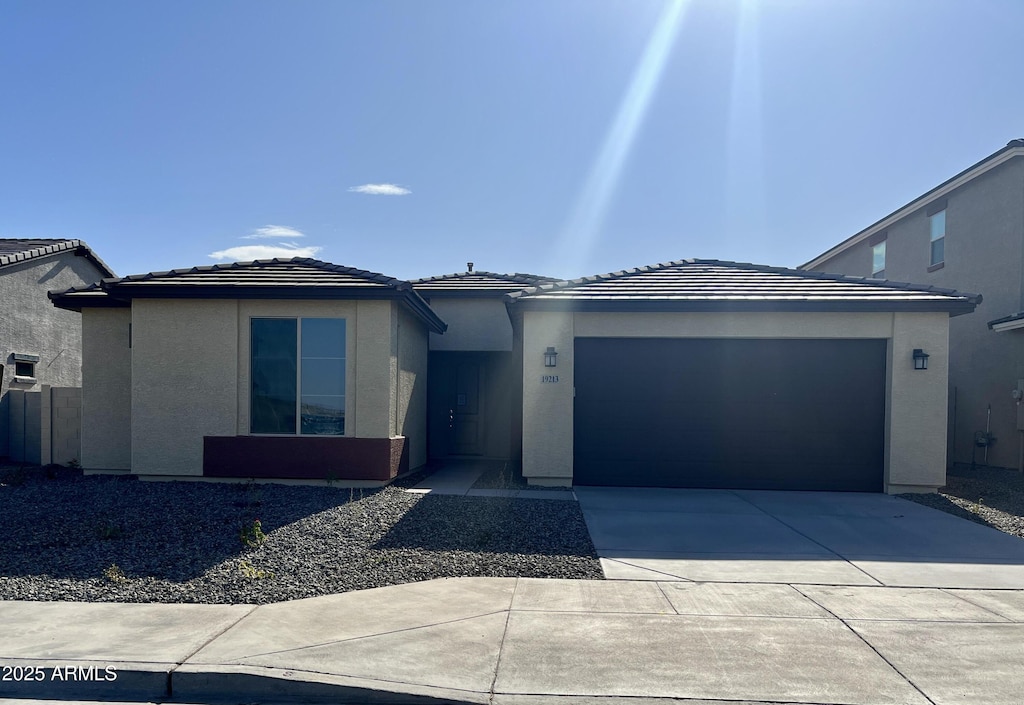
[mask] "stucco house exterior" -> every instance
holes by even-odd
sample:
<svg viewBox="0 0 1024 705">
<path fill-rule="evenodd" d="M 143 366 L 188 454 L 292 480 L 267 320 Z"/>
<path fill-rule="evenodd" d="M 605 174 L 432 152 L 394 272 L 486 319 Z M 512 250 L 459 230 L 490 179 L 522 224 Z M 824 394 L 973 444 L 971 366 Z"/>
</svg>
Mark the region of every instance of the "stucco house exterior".
<svg viewBox="0 0 1024 705">
<path fill-rule="evenodd" d="M 949 462 L 985 464 L 1011 468 L 1024 468 L 1024 296 L 1024 139 L 1017 139 L 802 265 L 801 269 L 896 281 L 908 281 L 980 293 L 984 298 L 975 315 L 955 318 L 950 323 L 950 339 L 947 452 Z"/>
<path fill-rule="evenodd" d="M 473 263 L 468 263 L 466 272 L 443 275 L 413 280 L 413 286 L 448 325 L 444 335 L 432 332 L 429 337 L 429 370 L 428 417 L 430 458 L 438 459 L 467 455 L 509 459 L 518 464 L 521 453 L 522 404 L 521 399 L 521 347 L 506 308 L 505 296 L 526 288 L 558 280 L 530 274 L 502 274 L 473 270 Z"/>
<path fill-rule="evenodd" d="M 49 461 L 41 447 L 43 429 L 40 420 L 44 411 L 41 390 L 48 387 L 77 388 L 81 382 L 81 322 L 78 313 L 54 308 L 46 297 L 49 290 L 85 285 L 115 274 L 83 241 L 75 239 L 0 239 L 0 300 L 4 303 L 0 316 L 0 457 L 37 463 Z M 61 413 L 78 414 L 72 404 Z"/>
<path fill-rule="evenodd" d="M 125 471 L 151 478 L 221 478 L 330 479 L 383 482 L 432 458 L 493 457 L 518 465 L 530 483 L 926 492 L 944 484 L 948 319 L 973 310 L 980 298 L 934 287 L 917 287 L 732 262 L 685 260 L 565 282 L 541 276 L 470 271 L 408 282 L 315 260 L 295 259 L 241 263 L 126 277 L 50 294 L 56 306 L 81 311 L 83 322 L 83 464 L 88 470 Z M 914 350 L 927 350 L 928 369 L 915 370 Z"/>
<path fill-rule="evenodd" d="M 50 294 L 57 307 L 81 312 L 83 349 L 82 465 L 89 470 L 126 471 L 151 478 L 257 478 L 385 481 L 426 462 L 427 336 L 445 331 L 445 324 L 408 283 L 367 271 L 306 259 L 293 259 L 219 265 L 125 277 Z"/>
<path fill-rule="evenodd" d="M 913 287 L 756 265 L 710 260 L 685 260 L 531 288 L 509 296 L 509 310 L 523 333 L 522 473 L 534 483 L 873 491 L 930 491 L 944 484 L 948 318 L 972 311 L 979 298 L 933 287 Z M 914 350 L 929 354 L 927 370 L 915 369 Z M 555 367 L 546 367 L 549 347 L 558 353 Z"/>
</svg>

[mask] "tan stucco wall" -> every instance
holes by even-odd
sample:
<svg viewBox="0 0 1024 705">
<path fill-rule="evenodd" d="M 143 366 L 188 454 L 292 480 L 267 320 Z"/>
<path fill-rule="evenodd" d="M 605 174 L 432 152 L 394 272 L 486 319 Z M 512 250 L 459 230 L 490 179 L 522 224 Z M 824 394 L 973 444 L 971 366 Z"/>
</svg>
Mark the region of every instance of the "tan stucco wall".
<svg viewBox="0 0 1024 705">
<path fill-rule="evenodd" d="M 134 474 L 198 475 L 202 473 L 203 437 L 209 435 L 233 435 L 237 432 L 238 380 L 238 300 L 158 300 L 134 299 L 132 309 L 132 470 Z"/>
<path fill-rule="evenodd" d="M 410 438 L 410 465 L 415 468 L 426 461 L 426 404 L 427 334 L 423 324 L 393 301 L 196 300 L 135 300 L 132 309 L 86 309 L 87 376 L 82 464 L 93 469 L 130 469 L 138 475 L 201 475 L 203 436 L 248 434 L 250 417 L 250 319 L 254 317 L 329 317 L 346 319 L 346 436 L 380 438 L 403 435 Z M 128 349 L 128 322 L 132 323 L 133 347 Z"/>
<path fill-rule="evenodd" d="M 131 308 L 85 308 L 82 313 L 83 366 L 81 452 L 80 462 L 84 468 L 95 470 L 115 469 L 126 470 L 131 468 L 131 350 L 129 346 L 129 326 L 131 322 Z"/>
<path fill-rule="evenodd" d="M 427 388 L 428 350 L 427 331 L 422 323 L 397 304 L 395 304 L 398 314 L 398 377 L 397 381 L 398 417 L 398 435 L 406 437 L 409 448 L 409 469 L 417 468 L 427 462 Z"/>
<path fill-rule="evenodd" d="M 571 485 L 573 462 L 573 314 L 558 312 L 526 312 L 524 318 L 523 341 L 523 448 L 522 471 L 532 484 Z M 558 353 L 557 368 L 544 368 L 543 351 L 552 345 Z M 543 375 L 558 375 L 558 383 L 542 383 Z"/>
<path fill-rule="evenodd" d="M 926 314 L 894 314 L 893 335 L 890 344 L 889 378 L 887 386 L 887 440 L 885 472 L 887 491 L 929 491 L 945 484 L 948 376 L 948 318 L 945 313 Z M 913 370 L 912 350 L 920 347 L 929 354 L 928 370 Z"/>
<path fill-rule="evenodd" d="M 393 381 L 397 374 L 397 347 L 395 337 L 397 333 L 397 318 L 393 314 L 393 305 L 390 301 L 363 300 L 356 302 L 356 328 L 350 334 L 355 342 L 355 382 L 347 386 L 355 391 L 354 408 L 354 427 L 351 436 L 370 438 L 387 438 L 397 434 L 397 393 Z"/>
<path fill-rule="evenodd" d="M 523 473 L 533 484 L 564 484 L 572 478 L 573 448 L 573 337 L 663 337 L 822 338 L 874 338 L 890 340 L 886 387 L 886 425 L 885 472 L 887 491 L 930 490 L 945 483 L 946 379 L 948 360 L 948 315 L 943 313 L 906 314 L 876 313 L 566 313 L 526 311 L 523 316 Z M 913 371 L 911 350 L 919 347 L 931 354 L 929 371 Z M 558 366 L 552 370 L 543 367 L 543 349 L 553 345 L 559 351 Z M 558 374 L 559 383 L 541 383 L 542 375 Z M 624 363 L 623 373 L 628 373 L 628 363 Z"/>
<path fill-rule="evenodd" d="M 511 351 L 513 338 L 512 327 L 504 301 L 500 298 L 454 298 L 434 297 L 430 302 L 430 306 L 449 327 L 444 334 L 429 333 L 431 351 Z"/>
</svg>

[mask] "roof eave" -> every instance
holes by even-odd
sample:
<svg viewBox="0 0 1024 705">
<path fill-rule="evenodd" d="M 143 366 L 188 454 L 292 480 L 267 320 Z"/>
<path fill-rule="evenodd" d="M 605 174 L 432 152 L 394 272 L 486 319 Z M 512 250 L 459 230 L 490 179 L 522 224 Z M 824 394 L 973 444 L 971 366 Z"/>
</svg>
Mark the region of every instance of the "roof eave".
<svg viewBox="0 0 1024 705">
<path fill-rule="evenodd" d="M 68 253 L 86 257 L 101 273 L 102 277 L 115 277 L 113 270 L 100 258 L 96 255 L 86 243 L 77 239 L 72 239 L 41 247 L 35 248 L 18 253 L 8 261 L 0 261 L 0 268 L 2 268 L 39 260 Z M 4 257 L 0 260 L 5 260 L 9 257 Z"/>
<path fill-rule="evenodd" d="M 951 317 L 973 312 L 977 302 L 971 299 L 916 301 L 816 301 L 766 300 L 617 300 L 520 298 L 506 297 L 506 303 L 524 311 L 611 312 L 832 312 L 840 313 L 873 312 L 947 312 Z"/>
<path fill-rule="evenodd" d="M 803 270 L 817 267 L 873 235 L 886 229 L 913 212 L 927 206 L 932 201 L 942 197 L 996 167 L 1018 156 L 1024 156 L 1024 148 L 1019 145 L 1017 140 L 1013 140 L 1004 147 L 964 170 L 932 189 L 809 261 L 796 268 Z"/>
<path fill-rule="evenodd" d="M 460 289 L 456 290 L 450 289 L 433 290 L 420 287 L 416 287 L 416 291 L 422 296 L 430 298 L 501 298 L 520 290 L 515 288 L 501 289 Z"/>
</svg>

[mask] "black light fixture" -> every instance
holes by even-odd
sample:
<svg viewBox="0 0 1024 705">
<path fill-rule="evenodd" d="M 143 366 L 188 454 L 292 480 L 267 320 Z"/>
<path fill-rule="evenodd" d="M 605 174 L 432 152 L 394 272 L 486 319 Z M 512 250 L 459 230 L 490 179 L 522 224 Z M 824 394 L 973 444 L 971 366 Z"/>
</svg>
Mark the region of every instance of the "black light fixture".
<svg viewBox="0 0 1024 705">
<path fill-rule="evenodd" d="M 556 367 L 556 359 L 558 354 L 553 346 L 546 347 L 544 354 L 544 367 Z"/>
<path fill-rule="evenodd" d="M 913 350 L 913 361 L 915 370 L 926 370 L 928 367 L 928 362 L 929 354 L 925 352 L 922 349 L 918 348 Z"/>
</svg>

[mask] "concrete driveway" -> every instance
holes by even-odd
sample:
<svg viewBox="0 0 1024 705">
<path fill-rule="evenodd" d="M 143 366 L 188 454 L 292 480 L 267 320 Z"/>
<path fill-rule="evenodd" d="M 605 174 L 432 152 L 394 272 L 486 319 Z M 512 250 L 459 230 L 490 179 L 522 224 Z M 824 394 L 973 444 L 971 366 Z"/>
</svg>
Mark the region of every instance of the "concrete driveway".
<svg viewBox="0 0 1024 705">
<path fill-rule="evenodd" d="M 608 579 L 863 586 L 885 586 L 978 589 L 1024 589 L 1024 540 L 906 500 L 881 494 L 576 487 L 575 491 Z"/>
</svg>

